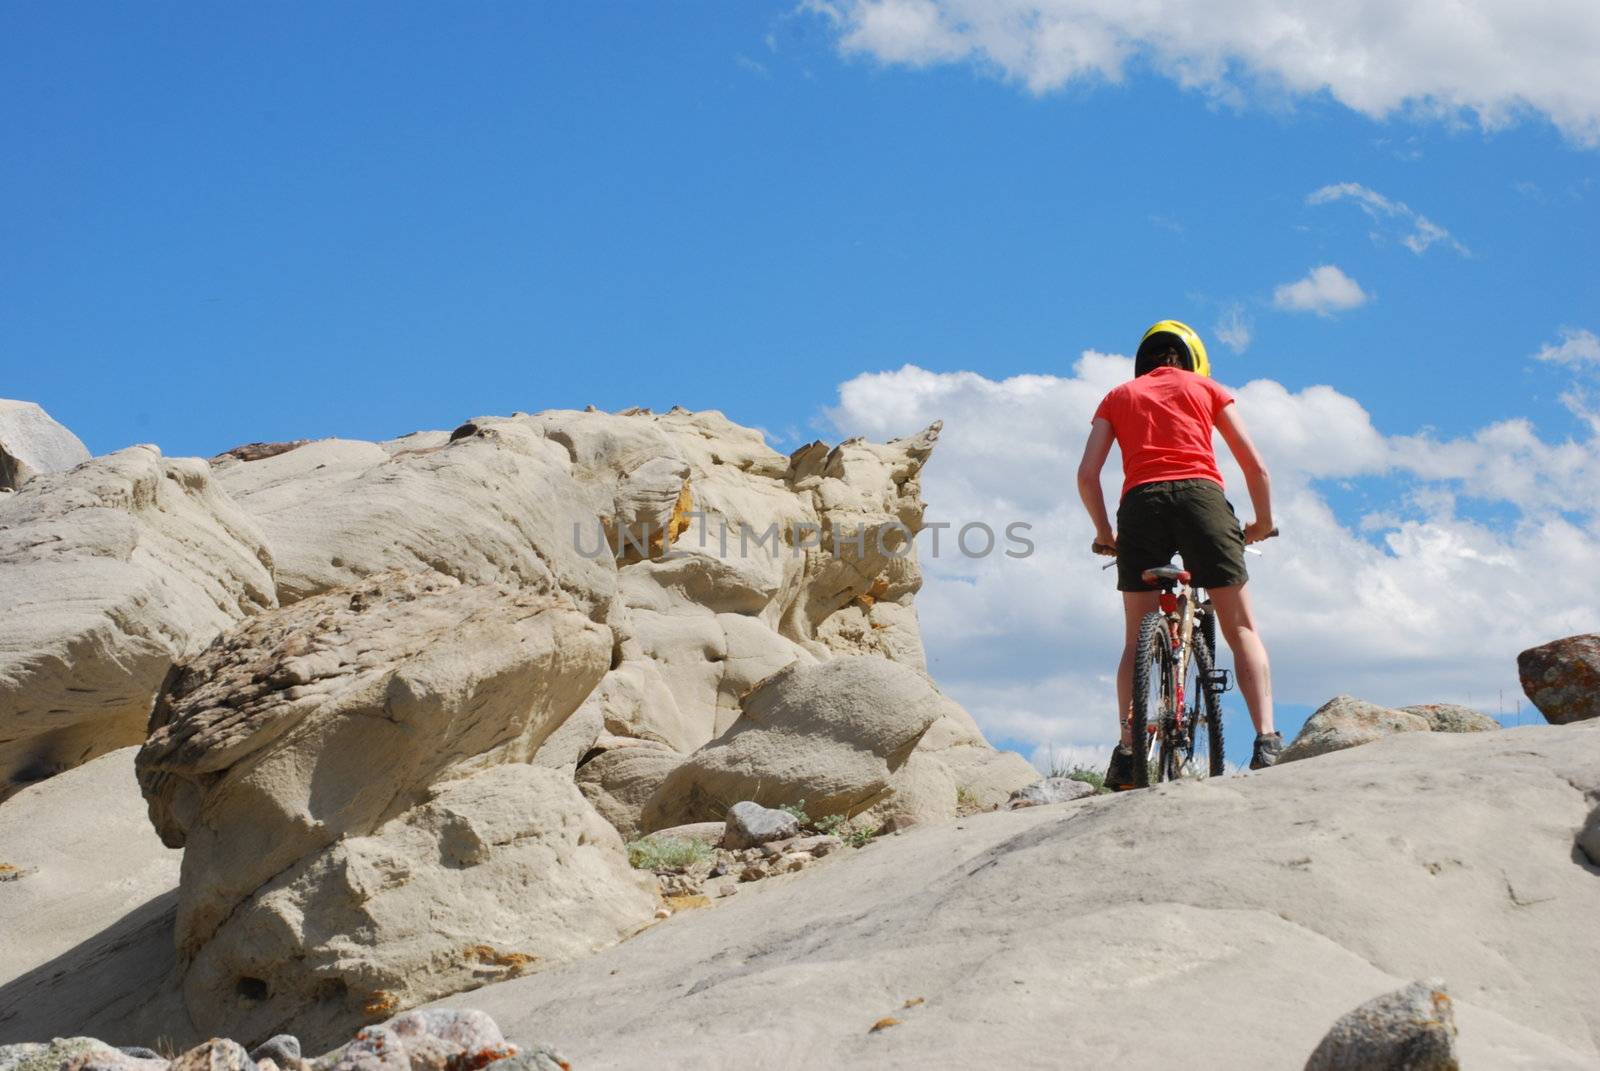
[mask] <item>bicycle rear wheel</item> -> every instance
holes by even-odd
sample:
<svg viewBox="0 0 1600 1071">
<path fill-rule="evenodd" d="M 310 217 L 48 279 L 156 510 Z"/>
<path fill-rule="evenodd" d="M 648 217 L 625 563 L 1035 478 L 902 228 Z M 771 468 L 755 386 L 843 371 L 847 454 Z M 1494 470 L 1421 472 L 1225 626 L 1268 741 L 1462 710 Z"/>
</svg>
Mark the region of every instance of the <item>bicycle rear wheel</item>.
<svg viewBox="0 0 1600 1071">
<path fill-rule="evenodd" d="M 1187 772 L 1194 776 L 1221 776 L 1225 771 L 1225 760 L 1221 706 L 1218 692 L 1208 682 L 1213 681 L 1214 657 L 1214 626 L 1210 629 L 1196 629 L 1185 695 L 1189 708 L 1186 730 L 1186 755 L 1184 765 Z M 1208 612 L 1203 619 L 1209 623 L 1211 616 Z"/>
<path fill-rule="evenodd" d="M 1141 622 L 1135 654 L 1134 683 L 1130 719 L 1135 787 L 1149 787 L 1151 772 L 1151 737 L 1160 730 L 1164 719 L 1169 722 L 1176 690 L 1176 669 L 1164 614 L 1152 611 Z"/>
</svg>

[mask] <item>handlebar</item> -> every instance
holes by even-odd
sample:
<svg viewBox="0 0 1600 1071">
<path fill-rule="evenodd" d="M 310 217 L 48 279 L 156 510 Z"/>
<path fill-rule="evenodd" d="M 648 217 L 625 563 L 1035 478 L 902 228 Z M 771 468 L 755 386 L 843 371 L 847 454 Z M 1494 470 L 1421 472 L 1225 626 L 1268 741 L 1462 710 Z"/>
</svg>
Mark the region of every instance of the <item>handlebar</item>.
<svg viewBox="0 0 1600 1071">
<path fill-rule="evenodd" d="M 1115 556 L 1116 552 L 1115 548 L 1108 545 L 1096 542 L 1091 545 L 1092 552 L 1099 555 L 1108 556 Z M 1274 527 L 1263 539 L 1277 538 L 1280 534 L 1280 528 Z"/>
</svg>

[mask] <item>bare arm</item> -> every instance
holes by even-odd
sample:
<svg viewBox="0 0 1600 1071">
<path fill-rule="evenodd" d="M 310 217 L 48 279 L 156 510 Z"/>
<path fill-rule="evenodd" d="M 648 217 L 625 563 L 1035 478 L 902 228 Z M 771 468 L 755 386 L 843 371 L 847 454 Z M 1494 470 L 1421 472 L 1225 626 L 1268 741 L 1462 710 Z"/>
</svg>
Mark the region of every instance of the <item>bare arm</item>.
<svg viewBox="0 0 1600 1071">
<path fill-rule="evenodd" d="M 1267 538 L 1274 528 L 1272 513 L 1269 474 L 1261 457 L 1250 438 L 1238 413 L 1236 403 L 1228 403 L 1217 417 L 1216 426 L 1243 472 L 1255 517 L 1245 528 L 1245 542 L 1252 543 Z"/>
<path fill-rule="evenodd" d="M 1077 481 L 1080 497 L 1095 527 L 1095 543 L 1115 547 L 1115 535 L 1108 517 L 1100 476 L 1114 440 L 1112 426 L 1106 419 L 1101 418 L 1093 421 L 1078 470 Z"/>
</svg>

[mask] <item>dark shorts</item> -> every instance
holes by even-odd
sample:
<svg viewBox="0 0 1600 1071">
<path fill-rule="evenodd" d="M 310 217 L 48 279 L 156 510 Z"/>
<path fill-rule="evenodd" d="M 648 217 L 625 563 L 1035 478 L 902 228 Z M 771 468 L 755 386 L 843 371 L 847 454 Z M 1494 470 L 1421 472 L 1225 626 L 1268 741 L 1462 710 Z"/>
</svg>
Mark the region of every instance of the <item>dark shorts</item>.
<svg viewBox="0 0 1600 1071">
<path fill-rule="evenodd" d="M 1180 556 L 1194 586 L 1208 588 L 1242 584 L 1249 578 L 1244 563 L 1243 530 L 1221 487 L 1209 479 L 1190 479 L 1142 484 L 1125 493 L 1119 505 L 1116 518 L 1117 538 L 1118 591 L 1137 592 L 1156 590 L 1141 579 L 1144 570 L 1168 564 L 1175 553 Z"/>
</svg>

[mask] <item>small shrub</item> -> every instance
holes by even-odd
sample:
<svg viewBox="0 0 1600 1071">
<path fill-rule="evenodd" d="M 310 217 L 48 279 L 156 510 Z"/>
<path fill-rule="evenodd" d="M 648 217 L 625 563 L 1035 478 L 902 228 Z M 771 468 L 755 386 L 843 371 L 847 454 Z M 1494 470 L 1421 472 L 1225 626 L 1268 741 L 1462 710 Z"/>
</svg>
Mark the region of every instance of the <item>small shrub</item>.
<svg viewBox="0 0 1600 1071">
<path fill-rule="evenodd" d="M 801 828 L 812 828 L 812 821 L 805 810 L 805 800 L 801 799 L 797 803 L 780 805 L 777 809 L 785 812 L 795 817 Z"/>
<path fill-rule="evenodd" d="M 653 871 L 686 868 L 710 856 L 712 850 L 708 845 L 696 840 L 668 837 L 646 837 L 626 844 L 630 866 L 637 869 Z"/>
<path fill-rule="evenodd" d="M 1088 784 L 1098 792 L 1106 792 L 1104 774 L 1100 771 L 1081 766 L 1076 766 L 1061 776 Z"/>
<path fill-rule="evenodd" d="M 858 849 L 863 847 L 879 834 L 880 827 L 862 827 L 864 828 L 851 829 L 843 833 L 843 839 L 850 847 Z"/>
<path fill-rule="evenodd" d="M 847 821 L 845 815 L 829 815 L 818 819 L 813 823 L 811 828 L 818 834 L 831 835 L 839 835 L 841 830 Z"/>
</svg>

